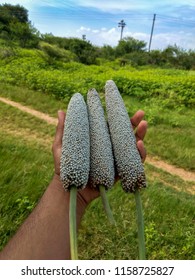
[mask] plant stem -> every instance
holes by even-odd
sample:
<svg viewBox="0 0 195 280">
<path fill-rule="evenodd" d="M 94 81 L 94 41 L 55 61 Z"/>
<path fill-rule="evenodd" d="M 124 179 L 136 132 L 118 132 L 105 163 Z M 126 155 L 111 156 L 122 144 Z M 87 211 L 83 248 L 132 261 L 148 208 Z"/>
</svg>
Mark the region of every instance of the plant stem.
<svg viewBox="0 0 195 280">
<path fill-rule="evenodd" d="M 142 208 L 141 198 L 140 191 L 138 190 L 136 190 L 134 194 L 135 196 L 136 205 L 137 217 L 138 234 L 138 238 L 139 254 L 139 258 L 140 260 L 144 260 L 146 259 L 145 246 L 144 228 L 144 222 Z"/>
<path fill-rule="evenodd" d="M 69 214 L 69 221 L 70 239 L 70 246 L 71 258 L 72 260 L 76 260 L 78 259 L 77 244 L 77 222 L 76 215 L 77 197 L 77 188 L 74 186 L 72 186 L 70 190 L 70 197 Z"/>
<path fill-rule="evenodd" d="M 105 187 L 101 185 L 99 186 L 100 194 L 101 196 L 104 209 L 110 223 L 114 225 L 116 224 L 116 223 L 113 216 L 108 200 L 106 193 Z"/>
</svg>

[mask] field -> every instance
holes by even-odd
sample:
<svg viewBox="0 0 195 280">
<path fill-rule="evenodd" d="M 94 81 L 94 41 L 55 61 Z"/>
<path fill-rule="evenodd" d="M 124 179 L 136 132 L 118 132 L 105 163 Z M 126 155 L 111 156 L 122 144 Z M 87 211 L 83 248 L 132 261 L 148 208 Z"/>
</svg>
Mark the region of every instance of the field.
<svg viewBox="0 0 195 280">
<path fill-rule="evenodd" d="M 195 123 L 194 110 L 195 75 L 193 71 L 189 71 L 154 69 L 136 69 L 128 67 L 121 68 L 116 65 L 85 66 L 77 63 L 57 64 L 48 66 L 41 56 L 26 50 L 16 58 L 9 59 L 0 63 L 0 77 L 1 85 L 0 96 L 4 97 L 54 117 L 59 109 L 65 110 L 72 93 L 79 91 L 84 95 L 90 87 L 96 87 L 99 91 L 104 105 L 103 87 L 106 80 L 111 79 L 115 80 L 122 94 L 130 116 L 131 116 L 139 109 L 145 110 L 145 118 L 148 122 L 149 126 L 145 144 L 149 156 L 163 161 L 192 173 L 195 169 Z M 35 206 L 52 178 L 53 172 L 53 162 L 51 147 L 55 132 L 55 126 L 7 104 L 0 102 L 0 187 L 1 191 L 0 206 L 0 244 L 2 248 Z M 149 187 L 142 192 L 145 226 L 145 230 L 147 253 L 147 259 L 194 259 L 195 245 L 194 235 L 195 225 L 195 215 L 194 183 L 156 167 L 148 161 L 144 164 Z M 128 195 L 123 192 L 119 181 L 108 194 L 111 206 L 117 223 L 117 228 L 109 225 L 103 211 L 100 199 L 93 201 L 85 213 L 79 233 L 79 259 L 137 259 L 137 240 L 134 199 L 132 195 Z"/>
</svg>

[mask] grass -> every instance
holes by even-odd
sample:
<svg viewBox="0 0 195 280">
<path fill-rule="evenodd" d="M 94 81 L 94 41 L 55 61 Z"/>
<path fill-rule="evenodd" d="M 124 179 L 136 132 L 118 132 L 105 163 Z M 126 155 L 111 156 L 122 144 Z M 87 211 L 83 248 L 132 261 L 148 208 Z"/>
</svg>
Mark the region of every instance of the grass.
<svg viewBox="0 0 195 280">
<path fill-rule="evenodd" d="M 181 178 L 177 176 L 173 176 L 173 175 L 165 171 L 159 169 L 154 166 L 147 164 L 145 167 L 146 175 L 147 173 L 150 175 L 150 179 L 152 182 L 156 182 L 156 180 L 166 186 L 174 189 L 180 193 L 187 193 L 193 195 L 195 194 L 195 187 L 194 182 L 185 181 L 181 179 Z"/>
<path fill-rule="evenodd" d="M 24 113 L 17 109 L 0 102 L 0 136 L 1 140 L 0 145 L 0 190 L 1 194 L 0 205 L 0 247 L 1 249 L 18 227 L 34 207 L 48 183 L 53 173 L 53 160 L 51 152 L 51 149 L 53 138 L 55 131 L 55 127 L 46 123 L 43 121 L 28 114 Z"/>
<path fill-rule="evenodd" d="M 0 103 L 0 118 L 1 116 L 0 123 L 2 128 L 6 128 L 11 130 L 15 128 L 16 131 L 21 129 L 25 129 L 29 134 L 32 133 L 38 133 L 39 137 L 43 137 L 47 138 L 49 136 L 54 136 L 55 131 L 55 127 L 52 125 L 48 124 L 44 121 L 23 112 L 15 108 L 1 102 Z"/>
<path fill-rule="evenodd" d="M 195 142 L 192 140 L 195 139 L 195 118 L 193 110 L 185 107 L 172 110 L 162 107 L 155 99 L 140 102 L 137 98 L 128 96 L 123 96 L 124 101 L 130 116 L 132 116 L 137 110 L 142 109 L 145 111 L 145 118 L 148 122 L 148 132 L 146 136 L 145 143 L 148 154 L 161 158 L 170 163 L 188 170 L 195 171 Z M 53 96 L 30 90 L 14 86 L 3 84 L 1 88 L 0 96 L 6 97 L 10 99 L 32 108 L 48 114 L 54 117 L 57 117 L 57 111 L 61 109 L 65 110 L 67 106 L 68 100 L 58 100 Z M 0 103 L 1 111 L 4 106 L 4 118 L 9 118 L 6 113 L 8 108 Z M 28 121 L 25 123 L 26 114 L 24 114 L 22 125 L 28 127 Z M 44 121 L 42 121 L 43 125 L 40 131 L 45 130 L 45 126 Z M 101 99 L 104 105 L 104 95 L 101 93 Z M 17 112 L 19 123 L 21 112 Z M 9 110 L 11 113 L 11 106 Z"/>
<path fill-rule="evenodd" d="M 195 259 L 194 249 L 195 247 L 194 238 L 194 218 L 195 208 L 194 204 L 195 200 L 192 195 L 177 191 L 170 187 L 166 182 L 162 183 L 156 176 L 156 181 L 150 180 L 149 170 L 147 170 L 148 177 L 148 188 L 142 192 L 142 197 L 145 221 L 145 226 L 146 248 L 147 258 L 155 260 L 162 259 Z M 117 225 L 116 227 L 111 226 L 107 221 L 102 209 L 101 201 L 98 199 L 91 204 L 84 218 L 79 236 L 79 251 L 81 259 L 138 259 L 137 236 L 135 204 L 133 195 L 124 193 L 119 182 L 109 193 L 109 199 Z"/>
<path fill-rule="evenodd" d="M 58 100 L 50 95 L 43 93 L 31 90 L 26 88 L 20 87 L 15 86 L 7 84 L 1 84 L 0 96 L 8 98 L 14 101 L 30 107 L 34 109 L 50 115 L 50 116 L 57 117 L 57 111 L 61 109 L 61 110 L 65 110 L 68 100 Z"/>
<path fill-rule="evenodd" d="M 195 145 L 194 141 L 195 137 L 195 130 L 193 130 L 189 127 L 181 128 L 174 128 L 168 127 L 165 125 L 158 124 L 160 125 L 152 126 L 150 127 L 146 138 L 146 146 L 147 150 L 150 155 L 157 156 L 176 166 L 193 171 L 195 171 Z"/>
<path fill-rule="evenodd" d="M 1 140 L 0 145 L 0 191 L 1 195 L 0 202 L 0 248 L 2 248 L 8 240 L 15 232 L 19 226 L 34 207 L 36 203 L 39 199 L 51 178 L 53 171 L 53 161 L 51 153 L 45 146 L 38 144 L 36 140 L 31 141 L 0 131 L 0 136 Z"/>
<path fill-rule="evenodd" d="M 51 150 L 51 145 L 55 131 L 55 127 L 10 106 L 0 103 L 0 182 L 0 248 L 2 248 L 35 206 L 49 183 L 53 174 L 53 160 Z M 195 200 L 192 194 L 193 184 L 146 164 L 145 168 L 149 187 L 141 192 L 144 213 L 147 256 L 150 259 L 194 259 L 195 246 L 194 241 Z M 103 211 L 101 199 L 97 199 L 90 204 L 84 216 L 78 237 L 78 250 L 80 259 L 138 259 L 136 215 L 134 196 L 123 192 L 119 181 L 112 190 L 108 192 L 108 196 L 117 226 L 110 225 Z M 170 111 L 170 115 L 179 121 L 177 126 L 170 124 L 170 119 L 166 117 L 167 112 L 161 112 L 160 121 L 157 117 L 150 123 L 146 144 L 149 152 L 164 158 L 168 149 L 171 154 L 166 160 L 173 162 L 174 152 L 178 158 L 179 165 L 191 169 L 193 156 L 190 155 L 188 162 L 182 154 L 182 150 L 186 149 L 192 154 L 192 144 L 188 139 L 185 143 L 183 136 L 188 135 L 192 140 L 193 134 L 192 129 L 193 125 L 191 111 L 186 109 L 185 114 Z M 3 85 L 1 95 L 7 97 L 53 116 L 61 107 L 61 101 L 56 101 L 53 97 L 23 89 L 23 94 L 20 88 L 8 86 L 6 91 Z M 139 100 L 134 100 L 132 107 L 129 98 L 124 99 L 133 113 L 140 107 Z M 67 103 L 63 102 L 65 109 Z M 166 137 L 162 137 L 165 133 Z"/>
<path fill-rule="evenodd" d="M 194 143 L 195 135 L 195 117 L 193 109 L 183 107 L 176 109 L 169 109 L 165 108 L 158 103 L 158 101 L 152 99 L 149 101 L 143 101 L 140 107 L 140 102 L 136 98 L 132 98 L 128 96 L 123 97 L 130 116 L 140 108 L 145 111 L 145 118 L 148 122 L 148 131 L 145 140 L 145 144 L 148 154 L 163 159 L 171 164 L 184 168 L 184 169 L 194 171 L 195 169 L 195 141 Z"/>
</svg>

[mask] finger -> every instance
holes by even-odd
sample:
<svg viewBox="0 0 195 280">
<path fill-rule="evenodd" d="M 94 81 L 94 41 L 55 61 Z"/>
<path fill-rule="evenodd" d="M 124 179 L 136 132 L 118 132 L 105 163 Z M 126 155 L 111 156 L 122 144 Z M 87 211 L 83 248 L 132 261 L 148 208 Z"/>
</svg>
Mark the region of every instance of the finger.
<svg viewBox="0 0 195 280">
<path fill-rule="evenodd" d="M 148 125 L 147 121 L 143 120 L 142 120 L 137 127 L 137 129 L 135 135 L 137 140 L 143 140 L 146 134 Z"/>
<path fill-rule="evenodd" d="M 140 110 L 138 110 L 131 119 L 130 119 L 134 130 L 136 128 L 143 118 L 145 114 L 144 111 Z"/>
<path fill-rule="evenodd" d="M 56 128 L 56 133 L 54 141 L 55 145 L 59 147 L 60 146 L 62 145 L 62 140 L 64 128 L 65 114 L 63 111 L 58 111 L 58 124 Z"/>
<path fill-rule="evenodd" d="M 147 153 L 146 152 L 146 148 L 145 150 L 144 144 L 142 140 L 139 140 L 137 143 L 137 147 L 141 157 L 143 163 L 145 161 Z"/>
</svg>

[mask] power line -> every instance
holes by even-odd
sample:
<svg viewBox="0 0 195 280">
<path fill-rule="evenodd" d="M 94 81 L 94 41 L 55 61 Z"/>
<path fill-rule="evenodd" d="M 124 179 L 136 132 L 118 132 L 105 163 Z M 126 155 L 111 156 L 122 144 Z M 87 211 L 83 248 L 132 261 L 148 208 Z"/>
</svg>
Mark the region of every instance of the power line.
<svg viewBox="0 0 195 280">
<path fill-rule="evenodd" d="M 112 13 L 98 15 L 93 13 L 89 14 L 86 9 L 79 9 L 68 3 L 63 3 L 64 4 L 63 6 L 68 8 L 68 10 L 67 11 L 60 9 L 52 11 L 47 12 L 47 14 L 43 14 L 42 12 L 36 11 L 30 12 L 31 15 L 41 16 L 43 18 L 49 18 L 51 17 L 55 19 L 54 16 L 57 15 L 58 17 L 69 18 L 77 17 L 78 19 L 85 18 L 87 14 L 87 19 L 93 20 L 110 19 L 115 19 L 119 17 L 125 17 L 127 21 L 129 16 L 134 20 L 150 20 L 150 18 L 151 14 L 127 13 L 129 12 L 118 14 L 110 14 Z M 187 25 L 195 25 L 195 20 L 176 17 L 166 16 L 167 15 L 156 14 L 158 17 L 158 21 L 159 19 L 165 22 L 170 22 L 175 23 L 179 22 L 180 24 Z M 12 11 L 12 15 L 18 15 L 22 14 L 19 11 L 15 12 Z M 43 2 L 47 3 L 50 1 L 45 1 Z M 2 11 L 0 11 L 1 15 Z M 68 12 L 65 14 L 63 13 Z"/>
<path fill-rule="evenodd" d="M 33 11 L 29 13 L 32 15 L 39 15 L 43 18 L 54 17 L 56 14 L 59 18 L 60 17 L 64 18 L 64 15 L 67 18 L 77 17 L 79 19 L 86 18 L 86 14 L 88 19 L 95 21 L 95 20 L 108 19 L 116 19 L 116 15 L 118 17 L 125 17 L 127 21 L 129 16 L 130 16 L 132 20 L 139 20 L 139 18 L 143 20 L 150 20 L 150 14 L 137 13 L 127 12 L 114 14 L 110 13 L 101 14 L 101 15 L 93 12 L 89 13 L 86 7 L 77 6 L 77 8 L 75 5 L 68 1 L 63 1 L 56 0 L 56 2 L 60 2 L 60 5 L 57 4 L 56 6 L 50 6 L 50 13 L 46 15 L 40 11 Z M 158 14 L 158 19 L 160 19 L 165 22 L 173 23 L 179 21 L 180 25 L 182 24 L 186 26 L 190 25 L 194 26 L 195 25 L 195 21 L 192 19 L 188 20 L 190 19 L 175 17 L 168 16 L 166 15 Z M 51 5 L 51 2 L 46 0 L 42 0 L 42 2 L 46 5 Z"/>
</svg>

